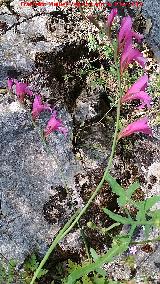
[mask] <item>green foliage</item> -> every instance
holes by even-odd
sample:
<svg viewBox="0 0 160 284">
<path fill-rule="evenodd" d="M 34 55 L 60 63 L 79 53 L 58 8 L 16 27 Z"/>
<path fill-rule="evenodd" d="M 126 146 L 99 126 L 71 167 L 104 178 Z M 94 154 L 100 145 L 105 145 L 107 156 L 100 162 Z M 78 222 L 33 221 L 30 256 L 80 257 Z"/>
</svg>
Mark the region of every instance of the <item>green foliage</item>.
<svg viewBox="0 0 160 284">
<path fill-rule="evenodd" d="M 16 263 L 12 258 L 8 263 L 7 265 L 3 262 L 1 260 L 0 265 L 0 283 L 3 284 L 12 284 L 14 282 L 15 276 Z"/>
<path fill-rule="evenodd" d="M 114 257 L 117 256 L 127 250 L 128 247 L 130 242 L 130 236 L 121 236 L 113 241 L 112 246 L 106 253 L 100 256 L 99 256 L 94 252 L 95 259 L 93 263 L 86 263 L 81 266 L 83 267 L 78 267 L 72 271 L 68 277 L 65 282 L 65 284 L 72 284 L 76 282 L 76 280 L 80 279 L 82 277 L 87 275 L 91 272 L 95 271 L 100 268 L 101 268 L 103 264 L 113 261 Z"/>
<path fill-rule="evenodd" d="M 114 77 L 116 77 L 117 71 L 115 67 L 116 66 L 111 65 L 110 68 L 110 74 Z"/>
<path fill-rule="evenodd" d="M 33 272 L 31 273 L 35 272 L 39 265 L 39 261 L 37 259 L 35 254 L 32 254 L 30 258 L 29 259 L 25 261 L 24 266 L 24 268 L 26 272 Z M 39 279 L 43 276 L 47 274 L 48 270 L 44 269 L 41 269 L 38 274 L 37 277 Z"/>
<path fill-rule="evenodd" d="M 128 258 L 127 256 L 124 262 L 125 262 L 125 265 L 129 266 L 132 270 L 135 266 L 135 257 L 133 255 L 129 255 Z"/>
<path fill-rule="evenodd" d="M 136 182 L 129 186 L 130 187 L 126 190 L 120 186 L 114 178 L 108 173 L 107 174 L 105 177 L 106 181 L 108 182 L 112 189 L 112 192 L 118 195 L 120 197 L 117 200 L 119 206 L 121 207 L 126 205 L 130 200 L 132 195 L 140 186 L 141 185 L 137 182 Z"/>
<path fill-rule="evenodd" d="M 88 36 L 88 45 L 89 51 L 96 51 L 97 50 L 99 46 L 95 37 L 93 34 L 89 33 Z"/>
<path fill-rule="evenodd" d="M 127 71 L 123 74 L 123 79 L 122 86 L 126 88 L 126 85 L 128 89 L 133 83 L 134 85 L 135 81 L 143 75 L 143 70 L 139 68 L 138 68 L 133 71 L 135 72 L 129 73 L 131 72 Z"/>
<path fill-rule="evenodd" d="M 157 75 L 156 73 L 155 78 L 153 78 L 148 88 L 148 92 L 152 95 L 153 98 L 158 98 L 160 95 L 160 76 L 158 73 Z"/>
<path fill-rule="evenodd" d="M 106 58 L 112 58 L 113 56 L 113 51 L 110 45 L 104 45 L 102 49 L 103 52 Z"/>
<path fill-rule="evenodd" d="M 141 201 L 137 201 L 137 202 L 132 199 L 132 195 L 139 187 L 139 183 L 134 183 L 126 190 L 123 189 L 110 174 L 106 174 L 105 178 L 110 185 L 112 189 L 112 192 L 117 194 L 119 196 L 117 199 L 118 204 L 121 208 L 128 204 L 132 205 L 137 211 L 136 216 L 133 220 L 129 213 L 126 209 L 128 217 L 125 217 L 115 213 L 106 208 L 103 209 L 106 214 L 113 220 L 122 224 L 126 224 L 131 226 L 131 230 L 133 235 L 134 229 L 138 226 L 143 225 L 145 228 L 145 235 L 147 239 L 149 232 L 152 226 L 159 226 L 159 220 L 160 212 L 156 210 L 154 211 L 149 210 L 152 208 L 154 204 L 160 201 L 160 196 L 155 196 L 145 199 L 147 200 Z"/>
<path fill-rule="evenodd" d="M 32 254 L 30 258 L 27 259 L 24 263 L 23 267 L 23 271 L 20 272 L 16 271 L 16 262 L 12 259 L 6 264 L 5 262 L 1 261 L 0 264 L 0 284 L 14 284 L 12 283 L 21 284 L 29 284 L 32 278 L 33 274 L 36 270 L 39 265 L 39 262 L 38 262 L 36 257 L 35 254 Z M 43 276 L 49 271 L 45 269 L 41 269 L 40 273 L 39 273 L 37 278 L 39 279 Z"/>
<path fill-rule="evenodd" d="M 105 87 L 106 85 L 106 80 L 105 76 L 106 71 L 102 68 L 104 67 L 98 68 L 96 68 L 90 64 L 87 64 L 85 68 L 84 69 L 80 69 L 79 74 L 82 79 L 83 76 L 87 76 L 87 80 L 91 87 L 95 88 L 97 85 Z M 101 74 L 105 75 L 103 76 L 105 78 L 102 78 Z"/>
</svg>

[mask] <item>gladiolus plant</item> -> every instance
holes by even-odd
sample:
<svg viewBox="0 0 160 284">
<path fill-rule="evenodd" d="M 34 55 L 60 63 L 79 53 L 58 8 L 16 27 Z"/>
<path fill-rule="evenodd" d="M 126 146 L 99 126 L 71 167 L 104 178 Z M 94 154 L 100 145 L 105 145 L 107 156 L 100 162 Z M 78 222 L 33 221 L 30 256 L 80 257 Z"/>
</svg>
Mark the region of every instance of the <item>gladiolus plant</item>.
<svg viewBox="0 0 160 284">
<path fill-rule="evenodd" d="M 139 133 L 147 135 L 152 135 L 152 130 L 147 116 L 146 115 L 140 117 L 141 113 L 139 112 L 138 118 L 127 121 L 125 127 L 121 129 L 120 128 L 121 107 L 134 100 L 138 100 L 141 102 L 137 109 L 144 109 L 143 114 L 145 111 L 144 107 L 151 108 L 152 99 L 147 91 L 147 88 L 149 79 L 147 74 L 145 73 L 130 86 L 126 88 L 125 82 L 123 78 L 128 68 L 131 63 L 137 62 L 140 67 L 145 68 L 147 60 L 137 47 L 141 42 L 144 36 L 133 30 L 132 20 L 130 16 L 125 17 L 122 19 L 118 34 L 116 37 L 116 44 L 112 39 L 111 30 L 113 22 L 118 13 L 118 9 L 113 9 L 107 19 L 104 17 L 105 21 L 103 26 L 105 35 L 108 36 L 112 49 L 114 53 L 113 56 L 117 74 L 117 83 L 119 91 L 115 103 L 117 109 L 116 118 L 115 129 L 110 157 L 102 178 L 95 190 L 84 207 L 69 220 L 65 226 L 61 229 L 41 262 L 34 275 L 30 284 L 34 284 L 43 266 L 56 246 L 73 228 L 79 221 L 81 217 L 86 211 L 92 202 L 106 182 L 110 184 L 113 192 L 118 196 L 117 200 L 119 206 L 125 208 L 125 213 L 127 210 L 127 206 L 125 206 L 130 199 L 135 190 L 139 188 L 139 184 L 130 187 L 127 191 L 123 189 L 109 173 L 111 168 L 116 149 L 117 143 L 129 136 Z M 113 257 L 127 250 L 130 245 L 132 237 L 137 225 L 142 224 L 146 225 L 148 221 L 146 218 L 144 221 L 144 212 L 142 213 L 142 221 L 139 214 L 139 208 L 137 205 L 136 209 L 138 212 L 138 218 L 132 219 L 129 213 L 128 218 L 121 216 L 117 218 L 118 213 L 105 209 L 104 211 L 111 218 L 116 221 L 115 226 L 122 224 L 130 225 L 131 229 L 127 237 L 122 235 L 120 237 L 115 239 L 111 247 L 104 256 L 100 256 L 92 251 L 91 255 L 95 255 L 94 261 L 89 261 L 89 264 L 85 264 L 85 268 L 83 272 L 83 266 L 78 266 L 71 274 L 65 283 L 76 283 L 76 280 L 82 279 L 83 273 L 85 271 L 85 276 L 94 270 L 99 273 L 99 267 L 102 271 L 103 264 L 108 261 L 113 260 Z M 7 83 L 8 87 L 8 90 L 13 92 L 13 87 L 15 84 L 15 92 L 18 99 L 21 103 L 25 104 L 26 95 L 31 100 L 32 106 L 31 112 L 32 120 L 35 125 L 40 115 L 43 111 L 50 111 L 50 117 L 46 125 L 43 130 L 43 141 L 54 132 L 58 132 L 67 137 L 68 130 L 60 118 L 59 118 L 56 110 L 52 110 L 51 106 L 43 101 L 41 95 L 38 95 L 29 89 L 28 85 L 13 79 L 8 79 Z M 100 25 L 93 15 L 90 15 L 84 18 L 89 20 L 99 29 L 101 29 L 102 25 Z M 137 204 L 134 200 L 131 205 Z M 144 206 L 143 209 L 147 208 L 146 203 Z M 152 215 L 149 215 L 149 223 Z M 136 252 L 133 248 L 133 254 Z M 110 227 L 114 228 L 112 224 Z M 78 270 L 79 272 L 79 279 L 78 276 Z M 95 265 L 97 262 L 97 268 Z"/>
</svg>

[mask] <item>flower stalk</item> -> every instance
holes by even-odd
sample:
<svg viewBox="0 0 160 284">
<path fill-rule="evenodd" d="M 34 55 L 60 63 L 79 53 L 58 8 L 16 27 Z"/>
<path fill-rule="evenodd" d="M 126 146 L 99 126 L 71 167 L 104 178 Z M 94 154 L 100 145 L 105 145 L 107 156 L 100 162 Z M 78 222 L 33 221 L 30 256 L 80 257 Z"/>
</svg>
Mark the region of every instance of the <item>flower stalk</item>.
<svg viewBox="0 0 160 284">
<path fill-rule="evenodd" d="M 34 284 L 37 277 L 46 262 L 56 246 L 73 228 L 79 221 L 81 217 L 87 210 L 90 205 L 100 191 L 104 184 L 106 180 L 106 176 L 109 172 L 111 168 L 113 159 L 115 154 L 116 148 L 117 143 L 120 138 L 127 136 L 135 132 L 140 132 L 148 134 L 151 134 L 151 130 L 147 124 L 147 120 L 143 119 L 139 122 L 135 122 L 128 126 L 129 130 L 127 128 L 118 133 L 119 129 L 120 109 L 122 101 L 123 93 L 121 82 L 121 78 L 123 73 L 128 66 L 131 62 L 136 61 L 144 68 L 146 60 L 138 49 L 132 47 L 132 38 L 138 39 L 136 40 L 141 42 L 142 36 L 138 34 L 132 30 L 132 22 L 130 17 L 122 19 L 122 24 L 119 35 L 117 45 L 114 49 L 114 56 L 117 72 L 117 78 L 119 91 L 119 95 L 117 105 L 117 109 L 115 130 L 112 145 L 111 153 L 109 159 L 108 164 L 105 170 L 102 178 L 95 190 L 84 207 L 83 207 L 81 211 L 73 216 L 71 218 L 64 227 L 58 234 L 42 260 L 33 277 L 30 284 Z M 137 81 L 129 90 L 128 93 L 134 91 L 136 87 L 136 95 L 137 91 L 140 92 L 139 98 L 144 99 L 144 103 L 149 102 L 149 98 L 147 94 L 144 94 L 144 90 L 146 82 L 141 86 L 141 82 Z M 136 227 L 136 221 L 134 225 L 133 225 L 129 234 L 132 235 L 132 234 Z M 111 24 L 114 17 L 114 14 L 111 14 L 112 17 L 108 19 Z M 122 52 L 119 63 L 118 59 L 118 55 L 122 50 Z M 127 26 L 128 32 L 125 30 Z M 138 123 L 138 128 L 134 128 L 137 127 L 137 123 Z M 111 42 L 112 48 L 113 46 Z"/>
</svg>

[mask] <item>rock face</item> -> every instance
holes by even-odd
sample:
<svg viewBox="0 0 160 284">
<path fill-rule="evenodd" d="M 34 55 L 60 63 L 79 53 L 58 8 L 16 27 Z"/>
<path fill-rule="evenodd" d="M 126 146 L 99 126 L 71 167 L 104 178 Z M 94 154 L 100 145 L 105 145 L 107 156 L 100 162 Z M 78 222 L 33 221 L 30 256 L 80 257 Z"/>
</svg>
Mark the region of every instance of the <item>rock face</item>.
<svg viewBox="0 0 160 284">
<path fill-rule="evenodd" d="M 151 47 L 152 47 L 156 57 L 160 61 L 160 21 L 160 9 L 159 0 L 155 0 L 151 1 L 147 0 L 144 0 L 143 3 L 142 9 L 142 13 L 148 22 L 148 33 L 146 37 L 146 39 Z"/>
<path fill-rule="evenodd" d="M 1 160 L 1 218 L 2 238 L 0 242 L 0 253 L 8 259 L 14 258 L 20 265 L 26 257 L 36 250 L 43 255 L 57 232 L 68 219 L 76 208 L 82 206 L 83 201 L 79 194 L 79 190 L 76 186 L 75 176 L 84 171 L 81 162 L 74 157 L 72 141 L 74 128 L 72 115 L 66 110 L 65 103 L 71 111 L 81 90 L 81 81 L 74 72 L 75 68 L 81 65 L 80 59 L 87 56 L 87 50 L 84 44 L 79 42 L 86 35 L 79 32 L 83 26 L 83 21 L 79 15 L 56 12 L 52 15 L 48 15 L 46 10 L 22 7 L 18 6 L 19 2 L 15 0 L 9 8 L 2 4 L 0 20 L 2 24 L 1 37 L 1 52 L 0 56 L 2 65 L 0 77 L 1 87 L 6 87 L 6 78 L 10 77 L 22 80 L 28 80 L 34 91 L 41 93 L 44 97 L 53 101 L 54 106 L 59 109 L 59 116 L 69 131 L 67 140 L 60 134 L 51 135 L 48 141 L 50 150 L 42 142 L 39 131 L 33 127 L 29 113 L 19 104 L 16 98 L 12 98 L 6 94 L 1 94 L 0 110 Z M 39 122 L 43 128 L 49 117 L 46 113 Z M 93 162 L 91 157 L 91 167 L 97 167 L 98 162 Z M 64 75 L 69 76 L 73 70 L 70 84 L 70 76 L 64 81 Z M 78 16 L 82 22 L 79 26 Z M 93 115 L 90 110 L 89 117 Z M 67 243 L 71 243 L 68 239 Z"/>
<path fill-rule="evenodd" d="M 77 193 L 74 190 L 74 176 L 79 168 L 72 153 L 71 129 L 71 117 L 64 110 L 61 115 L 64 122 L 69 130 L 69 134 L 67 139 L 58 134 L 50 137 L 49 142 L 50 151 L 44 146 L 38 131 L 33 128 L 30 118 L 25 110 L 18 103 L 14 102 L 9 103 L 5 98 L 1 106 L 0 123 L 1 157 L 1 211 L 2 209 L 1 224 L 2 235 L 1 244 L 1 252 L 5 257 L 17 259 L 19 262 L 23 261 L 25 256 L 38 246 L 41 253 L 44 253 L 47 245 L 60 227 L 66 222 L 66 218 L 72 213 L 71 205 L 76 200 L 81 200 L 76 197 Z M 65 187 L 67 187 L 67 193 Z"/>
</svg>

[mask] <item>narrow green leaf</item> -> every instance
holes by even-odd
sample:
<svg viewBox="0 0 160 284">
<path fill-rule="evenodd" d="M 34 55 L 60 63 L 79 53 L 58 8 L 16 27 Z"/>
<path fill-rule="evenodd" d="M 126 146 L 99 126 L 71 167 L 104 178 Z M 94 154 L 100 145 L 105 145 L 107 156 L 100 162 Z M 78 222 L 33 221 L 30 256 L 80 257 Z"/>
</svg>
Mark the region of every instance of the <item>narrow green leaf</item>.
<svg viewBox="0 0 160 284">
<path fill-rule="evenodd" d="M 124 195 L 125 193 L 125 191 L 117 182 L 108 172 L 105 176 L 105 180 L 108 182 L 111 187 L 113 192 L 120 196 L 120 195 Z"/>
<path fill-rule="evenodd" d="M 140 186 L 139 182 L 135 182 L 129 186 L 126 193 L 127 193 L 128 198 L 130 199 L 132 195 Z"/>
<path fill-rule="evenodd" d="M 139 223 L 140 222 L 146 221 L 146 219 L 145 204 L 143 200 L 142 202 L 137 202 L 134 204 L 137 209 L 138 209 L 138 211 L 136 215 L 136 219 Z"/>
<path fill-rule="evenodd" d="M 160 208 L 159 210 L 151 211 L 150 210 L 149 214 L 146 214 L 151 217 L 152 217 L 152 219 L 154 226 L 158 227 L 159 229 L 160 227 Z"/>
<path fill-rule="evenodd" d="M 152 196 L 154 197 L 147 198 L 145 201 L 145 210 L 146 212 L 156 203 L 160 201 L 160 196 Z"/>
<path fill-rule="evenodd" d="M 117 194 L 117 195 L 121 197 L 117 199 L 119 206 L 123 206 L 125 205 L 127 201 L 126 196 L 126 192 L 117 182 L 108 172 L 105 177 L 105 180 L 108 182 L 112 189 L 112 192 Z"/>
<path fill-rule="evenodd" d="M 129 218 L 124 217 L 118 214 L 116 214 L 109 210 L 105 208 L 103 208 L 104 211 L 109 217 L 117 222 L 121 223 L 122 224 L 132 224 L 133 220 Z"/>
<path fill-rule="evenodd" d="M 97 284 L 105 284 L 106 282 L 105 277 L 100 277 L 96 276 L 96 278 L 95 276 L 92 283 Z"/>
<path fill-rule="evenodd" d="M 94 261 L 98 259 L 99 257 L 99 256 L 93 248 L 90 248 L 90 252 L 92 257 L 94 260 Z"/>
<path fill-rule="evenodd" d="M 80 268 L 78 268 L 71 273 L 68 277 L 67 284 L 71 284 L 75 283 L 75 281 L 79 279 L 84 275 L 86 275 L 92 271 L 94 271 L 105 263 L 111 262 L 115 256 L 118 256 L 119 254 L 124 252 L 128 248 L 130 240 L 130 238 L 127 238 L 129 239 L 124 241 L 126 242 L 117 243 L 119 244 L 114 244 L 111 249 L 109 249 L 107 253 L 99 257 L 95 263 L 88 264 L 84 265 Z"/>
<path fill-rule="evenodd" d="M 100 275 L 104 277 L 107 276 L 107 272 L 103 269 L 102 268 L 98 268 L 94 270 Z"/>
</svg>

